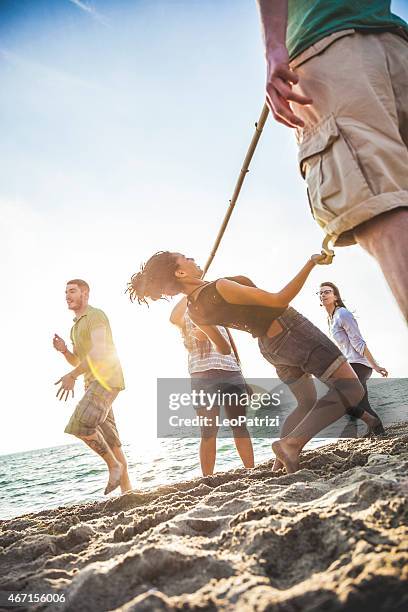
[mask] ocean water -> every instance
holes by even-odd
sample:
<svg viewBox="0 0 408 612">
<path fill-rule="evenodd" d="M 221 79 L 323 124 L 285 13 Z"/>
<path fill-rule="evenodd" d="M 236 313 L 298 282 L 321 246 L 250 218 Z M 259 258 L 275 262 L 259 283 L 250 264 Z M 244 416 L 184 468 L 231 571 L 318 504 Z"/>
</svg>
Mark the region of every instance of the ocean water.
<svg viewBox="0 0 408 612">
<path fill-rule="evenodd" d="M 1 494 L 0 519 L 5 519 L 27 513 L 60 506 L 106 499 L 103 493 L 107 480 L 107 469 L 105 463 L 84 444 L 78 443 L 0 456 L 0 490 Z M 198 439 L 193 439 L 156 440 L 149 452 L 139 453 L 137 448 L 130 444 L 123 444 L 123 448 L 128 460 L 128 467 L 133 487 L 141 490 L 151 489 L 159 485 L 175 483 L 201 475 L 198 456 Z M 223 471 L 240 467 L 241 463 L 231 439 L 218 439 L 216 471 Z M 271 458 L 271 440 L 253 440 L 257 463 Z"/>
<path fill-rule="evenodd" d="M 107 499 L 103 494 L 107 479 L 107 469 L 104 462 L 81 442 L 72 444 L 0 456 L 0 519 L 5 519 L 31 512 L 35 512 L 60 506 Z M 150 489 L 165 484 L 172 484 L 201 475 L 198 456 L 199 440 L 187 438 L 154 439 L 149 447 L 142 450 L 134 444 L 123 444 L 128 461 L 130 477 L 134 488 L 140 490 Z M 408 420 L 408 379 L 395 379 L 383 384 L 374 380 L 370 390 L 370 401 L 385 423 Z M 242 466 L 231 438 L 220 437 L 218 441 L 216 471 L 225 471 Z M 271 438 L 253 438 L 256 465 L 271 458 Z M 314 447 L 334 441 L 332 437 L 313 439 L 307 447 Z M 359 436 L 364 430 L 364 424 L 359 424 Z"/>
</svg>

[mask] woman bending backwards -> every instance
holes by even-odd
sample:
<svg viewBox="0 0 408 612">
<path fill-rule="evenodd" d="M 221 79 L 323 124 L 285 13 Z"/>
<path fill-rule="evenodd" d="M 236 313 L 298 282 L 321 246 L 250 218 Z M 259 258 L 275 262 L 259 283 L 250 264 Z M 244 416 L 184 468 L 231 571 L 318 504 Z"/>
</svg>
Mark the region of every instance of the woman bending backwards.
<svg viewBox="0 0 408 612">
<path fill-rule="evenodd" d="M 201 279 L 202 271 L 192 258 L 173 252 L 158 252 L 150 258 L 138 273 L 133 275 L 129 284 L 130 299 L 146 303 L 148 298 L 155 300 L 182 293 L 187 296 L 188 313 L 193 322 L 202 330 L 215 345 L 223 345 L 217 325 L 249 332 L 256 338 L 262 355 L 275 366 L 278 377 L 289 386 L 298 401 L 298 407 L 287 417 L 282 430 L 282 439 L 271 444 L 279 466 L 282 462 L 288 473 L 296 472 L 299 465 L 299 454 L 307 442 L 320 431 L 344 415 L 349 407 L 358 405 L 364 394 L 364 390 L 352 368 L 336 345 L 307 319 L 289 305 L 302 288 L 310 273 L 316 264 L 327 264 L 326 255 L 313 255 L 294 278 L 280 291 L 273 293 L 226 278 L 208 282 Z M 325 395 L 317 400 L 310 374 L 328 385 L 329 389 Z"/>
</svg>

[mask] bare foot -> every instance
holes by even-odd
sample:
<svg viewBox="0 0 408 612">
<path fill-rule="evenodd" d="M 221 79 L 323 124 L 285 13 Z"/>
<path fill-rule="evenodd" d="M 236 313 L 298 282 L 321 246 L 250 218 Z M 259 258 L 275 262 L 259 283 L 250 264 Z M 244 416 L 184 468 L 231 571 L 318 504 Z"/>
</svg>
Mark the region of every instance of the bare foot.
<svg viewBox="0 0 408 612">
<path fill-rule="evenodd" d="M 281 461 L 285 468 L 288 474 L 296 472 L 299 468 L 299 454 L 297 451 L 289 449 L 282 440 L 273 443 L 272 448 L 275 454 L 277 459 Z"/>
<path fill-rule="evenodd" d="M 273 472 L 278 471 L 284 467 L 282 461 L 276 457 L 274 462 L 272 470 Z"/>
<path fill-rule="evenodd" d="M 115 489 L 120 486 L 120 482 L 123 470 L 122 464 L 118 464 L 118 466 L 109 470 L 109 478 L 108 483 L 103 494 L 107 495 Z"/>
<path fill-rule="evenodd" d="M 373 417 L 370 414 L 370 421 L 367 421 L 367 431 L 364 435 L 363 437 L 371 437 L 383 435 L 385 434 L 385 431 L 382 423 L 380 419 Z"/>
<path fill-rule="evenodd" d="M 120 485 L 122 494 L 133 490 L 133 488 L 131 484 L 127 470 L 126 468 L 122 473 Z"/>
</svg>

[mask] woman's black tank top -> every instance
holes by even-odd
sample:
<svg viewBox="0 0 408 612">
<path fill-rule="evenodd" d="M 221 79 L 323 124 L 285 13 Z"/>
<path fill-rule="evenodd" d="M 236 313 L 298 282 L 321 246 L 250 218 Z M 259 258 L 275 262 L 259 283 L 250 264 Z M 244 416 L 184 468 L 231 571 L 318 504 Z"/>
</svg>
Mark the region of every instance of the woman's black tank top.
<svg viewBox="0 0 408 612">
<path fill-rule="evenodd" d="M 272 322 L 282 314 L 286 309 L 286 307 L 271 307 L 256 305 L 247 305 L 233 304 L 228 302 L 221 296 L 216 287 L 216 280 L 207 284 L 200 292 L 195 302 L 188 297 L 188 312 L 191 319 L 198 325 L 219 325 L 244 331 L 251 333 L 253 337 L 265 336 Z M 246 277 L 225 277 L 229 280 L 236 280 Z M 241 282 L 241 284 L 256 286 L 250 281 L 248 282 Z"/>
</svg>

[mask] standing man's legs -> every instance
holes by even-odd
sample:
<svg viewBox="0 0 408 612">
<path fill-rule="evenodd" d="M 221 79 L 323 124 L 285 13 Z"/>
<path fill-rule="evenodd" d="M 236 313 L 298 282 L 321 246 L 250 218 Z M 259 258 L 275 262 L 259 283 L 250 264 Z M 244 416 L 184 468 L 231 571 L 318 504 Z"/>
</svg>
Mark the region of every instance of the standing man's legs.
<svg viewBox="0 0 408 612">
<path fill-rule="evenodd" d="M 123 469 L 121 463 L 116 458 L 103 436 L 102 432 L 98 431 L 88 436 L 82 435 L 76 435 L 82 440 L 105 461 L 109 471 L 109 478 L 108 483 L 104 491 L 105 495 L 111 492 L 121 484 L 121 481 Z"/>
<path fill-rule="evenodd" d="M 110 448 L 115 458 L 122 467 L 120 481 L 121 492 L 124 493 L 133 489 L 129 477 L 127 466 L 127 461 L 122 449 L 122 445 L 119 436 L 112 408 L 111 408 L 104 422 L 99 427 L 100 432 L 101 432 Z"/>
<path fill-rule="evenodd" d="M 127 467 L 127 461 L 121 446 L 113 446 L 111 449 L 113 454 L 122 467 L 122 473 L 120 481 L 121 492 L 125 493 L 132 490 L 132 486 L 130 480 Z"/>
<path fill-rule="evenodd" d="M 118 393 L 116 389 L 109 391 L 103 388 L 97 381 L 93 381 L 76 407 L 64 432 L 74 435 L 81 439 L 106 462 L 109 472 L 109 479 L 105 491 L 106 495 L 121 485 L 122 492 L 131 489 L 126 467 L 122 462 L 123 453 L 120 449 L 121 444 L 116 427 L 111 406 Z"/>
<path fill-rule="evenodd" d="M 358 243 L 372 256 L 376 259 L 407 323 L 408 320 L 408 208 L 400 208 L 382 214 L 354 228 L 354 235 Z"/>
</svg>

